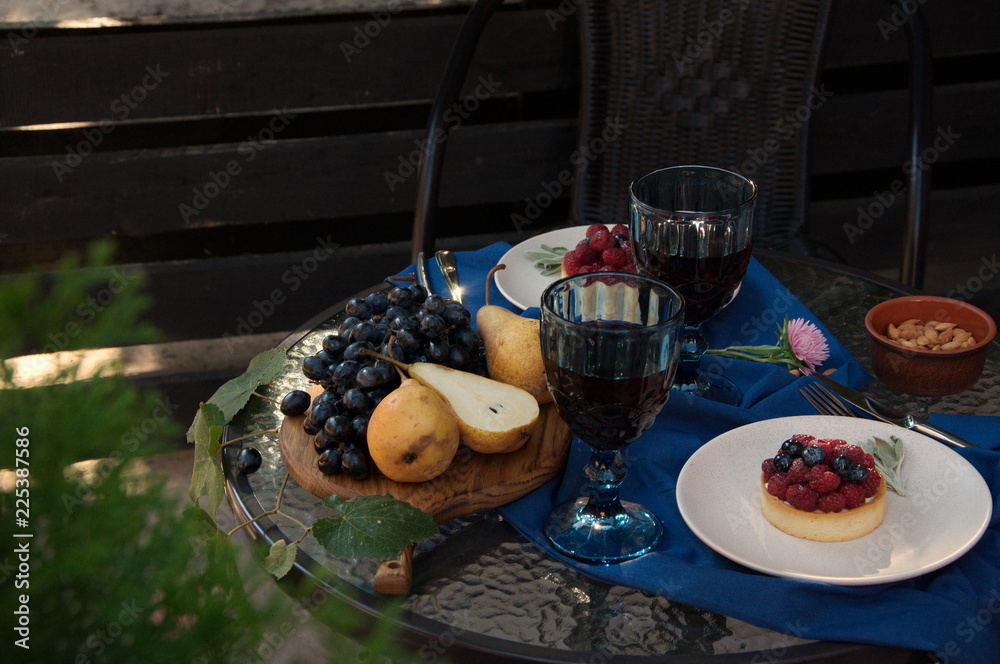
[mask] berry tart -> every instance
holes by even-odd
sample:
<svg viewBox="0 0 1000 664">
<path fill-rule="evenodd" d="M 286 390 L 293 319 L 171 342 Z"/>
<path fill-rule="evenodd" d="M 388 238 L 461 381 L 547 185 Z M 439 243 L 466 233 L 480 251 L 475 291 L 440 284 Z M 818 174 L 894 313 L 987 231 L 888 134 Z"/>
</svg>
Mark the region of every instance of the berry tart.
<svg viewBox="0 0 1000 664">
<path fill-rule="evenodd" d="M 773 525 L 787 534 L 812 541 L 833 542 L 853 540 L 872 532 L 881 524 L 886 512 L 886 484 L 875 465 L 874 458 L 860 447 L 837 439 L 817 439 L 812 436 L 797 434 L 784 442 L 776 456 L 764 460 L 761 467 L 761 507 L 763 515 Z"/>
<path fill-rule="evenodd" d="M 620 223 L 610 228 L 603 224 L 592 224 L 587 228 L 585 238 L 564 255 L 562 265 L 562 277 L 584 273 L 610 271 L 636 273 L 628 227 Z"/>
</svg>

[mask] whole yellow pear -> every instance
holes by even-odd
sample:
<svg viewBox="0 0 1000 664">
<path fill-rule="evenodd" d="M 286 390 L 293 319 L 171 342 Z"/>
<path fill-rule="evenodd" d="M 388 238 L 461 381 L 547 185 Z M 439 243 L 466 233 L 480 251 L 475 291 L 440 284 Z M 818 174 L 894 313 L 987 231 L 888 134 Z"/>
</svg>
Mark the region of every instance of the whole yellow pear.
<svg viewBox="0 0 1000 664">
<path fill-rule="evenodd" d="M 483 342 L 489 376 L 495 380 L 523 389 L 532 395 L 539 404 L 550 403 L 552 398 L 547 386 L 540 342 L 540 324 L 538 320 L 523 317 L 504 308 L 489 303 L 490 281 L 497 270 L 506 268 L 500 263 L 490 273 L 486 282 L 485 305 L 477 311 L 476 325 Z"/>
<path fill-rule="evenodd" d="M 458 424 L 448 405 L 432 390 L 413 379 L 404 379 L 400 386 L 391 392 L 382 400 L 371 414 L 367 430 L 368 449 L 374 463 L 385 476 L 397 482 L 420 482 L 434 479 L 449 467 L 458 449 L 460 436 Z"/>
</svg>

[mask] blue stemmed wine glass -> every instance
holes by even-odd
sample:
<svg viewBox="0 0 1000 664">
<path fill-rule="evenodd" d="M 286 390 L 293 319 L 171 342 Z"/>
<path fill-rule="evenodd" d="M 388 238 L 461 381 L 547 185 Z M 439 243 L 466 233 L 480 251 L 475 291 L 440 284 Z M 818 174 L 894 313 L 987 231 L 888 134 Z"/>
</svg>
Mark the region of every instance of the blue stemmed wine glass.
<svg viewBox="0 0 1000 664">
<path fill-rule="evenodd" d="M 638 272 L 663 281 L 681 293 L 685 300 L 684 342 L 675 389 L 723 403 L 738 404 L 742 397 L 740 390 L 724 376 L 702 371 L 699 363 L 708 346 L 701 326 L 732 301 L 739 289 L 749 264 L 754 237 L 757 187 L 751 180 L 728 170 L 706 166 L 690 165 L 658 169 L 636 180 L 630 187 L 630 231 L 633 241 L 633 252 Z"/>
<path fill-rule="evenodd" d="M 592 563 L 616 563 L 642 555 L 657 546 L 663 530 L 657 516 L 639 504 L 619 499 L 619 487 L 628 472 L 620 451 L 648 429 L 668 399 L 680 355 L 680 334 L 683 323 L 684 300 L 676 291 L 662 282 L 640 275 L 613 272 L 584 274 L 560 279 L 549 286 L 542 295 L 540 336 L 547 383 L 558 411 L 573 433 L 591 447 L 591 458 L 583 473 L 588 483 L 586 495 L 556 507 L 546 521 L 544 534 L 556 549 L 573 558 Z"/>
</svg>

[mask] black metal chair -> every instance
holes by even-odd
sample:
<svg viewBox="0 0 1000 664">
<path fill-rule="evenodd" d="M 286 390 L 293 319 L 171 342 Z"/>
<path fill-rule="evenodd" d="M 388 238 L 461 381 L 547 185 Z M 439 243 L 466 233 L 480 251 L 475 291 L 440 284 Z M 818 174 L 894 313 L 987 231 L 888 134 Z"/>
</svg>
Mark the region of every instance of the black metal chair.
<svg viewBox="0 0 1000 664">
<path fill-rule="evenodd" d="M 806 164 L 809 120 L 830 95 L 815 85 L 833 0 L 790 0 L 752 3 L 742 0 L 589 0 L 579 4 L 582 61 L 579 147 L 583 156 L 574 187 L 572 223 L 623 221 L 628 217 L 628 186 L 636 177 L 667 164 L 702 163 L 730 168 L 754 179 L 759 185 L 757 246 L 810 254 L 807 232 L 808 181 Z M 413 255 L 433 251 L 438 186 L 448 131 L 440 116 L 456 101 L 479 35 L 501 0 L 477 0 L 460 32 L 428 125 L 428 148 L 420 168 L 418 198 L 413 230 Z M 911 155 L 916 163 L 930 136 L 930 48 L 927 27 L 917 5 L 906 7 L 910 65 L 911 113 Z M 909 206 L 901 280 L 915 287 L 922 285 L 929 172 L 915 168 L 910 177 Z"/>
</svg>

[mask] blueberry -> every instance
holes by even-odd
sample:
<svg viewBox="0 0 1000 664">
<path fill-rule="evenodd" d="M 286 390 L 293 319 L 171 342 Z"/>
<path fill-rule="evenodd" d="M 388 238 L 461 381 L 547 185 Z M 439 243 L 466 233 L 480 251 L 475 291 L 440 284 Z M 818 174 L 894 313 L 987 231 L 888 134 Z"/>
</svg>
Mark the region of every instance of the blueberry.
<svg viewBox="0 0 1000 664">
<path fill-rule="evenodd" d="M 251 474 L 255 472 L 261 467 L 262 459 L 260 452 L 256 449 L 251 447 L 245 447 L 239 453 L 237 459 L 237 468 L 239 472 L 246 474 Z"/>
<path fill-rule="evenodd" d="M 309 394 L 302 390 L 293 390 L 285 395 L 282 399 L 279 405 L 279 409 L 285 416 L 295 416 L 302 415 L 309 408 L 311 400 Z"/>
<path fill-rule="evenodd" d="M 784 453 L 780 453 L 774 457 L 773 461 L 775 470 L 780 473 L 787 473 L 792 463 L 792 457 Z"/>
<path fill-rule="evenodd" d="M 803 443 L 790 439 L 782 443 L 781 448 L 781 452 L 787 454 L 794 459 L 801 456 L 804 449 Z"/>
<path fill-rule="evenodd" d="M 824 463 L 826 458 L 826 453 L 824 449 L 817 445 L 810 445 L 804 449 L 801 456 L 804 462 L 807 467 L 812 467 L 816 465 Z"/>
<path fill-rule="evenodd" d="M 843 473 L 853 465 L 853 462 L 848 455 L 840 455 L 834 459 L 830 465 L 831 470 L 839 475 Z"/>
<path fill-rule="evenodd" d="M 864 482 L 868 476 L 868 469 L 859 464 L 853 464 L 842 473 L 838 473 L 844 481 L 859 483 Z"/>
</svg>

